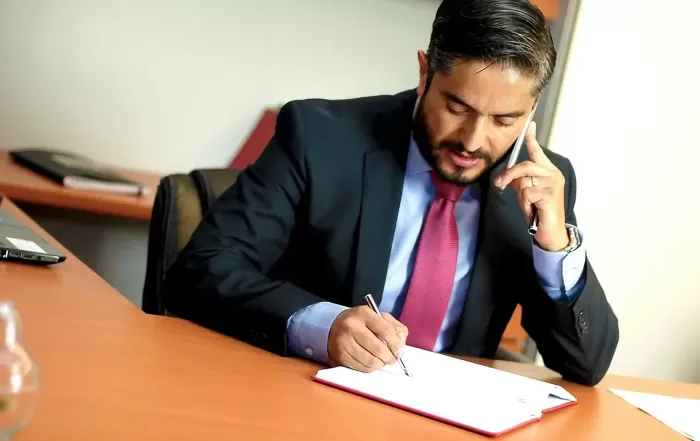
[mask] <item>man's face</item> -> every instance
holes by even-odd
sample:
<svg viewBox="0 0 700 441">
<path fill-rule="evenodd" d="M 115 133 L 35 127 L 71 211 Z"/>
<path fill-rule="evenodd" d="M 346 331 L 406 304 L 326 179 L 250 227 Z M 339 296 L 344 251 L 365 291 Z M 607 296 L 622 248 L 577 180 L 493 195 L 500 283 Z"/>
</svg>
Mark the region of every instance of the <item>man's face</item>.
<svg viewBox="0 0 700 441">
<path fill-rule="evenodd" d="M 430 85 L 426 89 L 427 61 L 421 52 L 419 59 L 421 66 L 421 79 L 418 89 L 421 99 L 414 123 L 414 136 L 424 158 L 444 179 L 457 184 L 466 185 L 474 182 L 504 156 L 519 135 L 534 104 L 533 90 L 534 79 L 509 69 L 504 69 L 498 64 L 489 64 L 479 61 L 468 61 L 455 65 L 449 74 L 434 74 Z"/>
</svg>

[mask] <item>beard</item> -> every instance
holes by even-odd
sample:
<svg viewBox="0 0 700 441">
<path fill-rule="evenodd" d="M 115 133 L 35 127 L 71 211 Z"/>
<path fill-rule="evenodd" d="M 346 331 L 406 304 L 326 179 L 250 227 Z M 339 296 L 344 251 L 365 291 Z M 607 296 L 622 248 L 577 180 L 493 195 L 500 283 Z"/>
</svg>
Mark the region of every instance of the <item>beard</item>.
<svg viewBox="0 0 700 441">
<path fill-rule="evenodd" d="M 453 164 L 454 170 L 450 170 L 440 163 L 441 159 L 439 152 L 443 150 L 459 154 L 467 151 L 462 141 L 446 140 L 441 141 L 435 146 L 432 140 L 431 132 L 428 126 L 424 106 L 424 100 L 420 100 L 418 107 L 413 123 L 413 133 L 414 139 L 422 156 L 429 165 L 437 172 L 440 177 L 446 181 L 457 185 L 464 186 L 477 182 L 482 176 L 490 171 L 494 166 L 494 160 L 492 156 L 480 148 L 472 152 L 468 152 L 471 157 L 483 159 L 486 166 L 481 172 L 474 176 L 468 176 L 466 168 Z"/>
</svg>

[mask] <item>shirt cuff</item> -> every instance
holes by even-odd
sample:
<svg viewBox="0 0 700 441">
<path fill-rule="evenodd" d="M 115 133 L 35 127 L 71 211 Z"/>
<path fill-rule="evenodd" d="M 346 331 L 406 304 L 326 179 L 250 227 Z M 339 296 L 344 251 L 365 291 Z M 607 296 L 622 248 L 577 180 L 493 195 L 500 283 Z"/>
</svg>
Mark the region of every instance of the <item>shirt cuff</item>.
<svg viewBox="0 0 700 441">
<path fill-rule="evenodd" d="M 298 355 L 323 363 L 328 362 L 328 352 L 327 348 L 330 329 L 334 321 L 340 313 L 349 308 L 328 302 L 320 302 L 297 311 L 290 319 L 288 323 L 288 344 L 291 351 Z"/>
<path fill-rule="evenodd" d="M 586 249 L 582 234 L 579 229 L 580 244 L 578 248 L 568 253 L 564 251 L 556 252 L 550 252 L 542 249 L 533 242 L 533 261 L 541 286 L 554 301 L 563 302 L 571 302 L 577 297 L 585 284 Z"/>
</svg>

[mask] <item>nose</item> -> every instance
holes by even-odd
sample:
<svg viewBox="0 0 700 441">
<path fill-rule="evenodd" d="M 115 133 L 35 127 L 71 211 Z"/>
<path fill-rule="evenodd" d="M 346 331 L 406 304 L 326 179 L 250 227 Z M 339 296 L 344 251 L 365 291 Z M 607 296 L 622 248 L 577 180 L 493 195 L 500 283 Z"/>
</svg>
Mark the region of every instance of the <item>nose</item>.
<svg viewBox="0 0 700 441">
<path fill-rule="evenodd" d="M 478 116 L 476 118 L 470 119 L 469 123 L 464 127 L 462 129 L 462 141 L 465 148 L 468 152 L 472 152 L 476 151 L 485 145 L 487 136 L 486 125 L 486 118 Z"/>
</svg>

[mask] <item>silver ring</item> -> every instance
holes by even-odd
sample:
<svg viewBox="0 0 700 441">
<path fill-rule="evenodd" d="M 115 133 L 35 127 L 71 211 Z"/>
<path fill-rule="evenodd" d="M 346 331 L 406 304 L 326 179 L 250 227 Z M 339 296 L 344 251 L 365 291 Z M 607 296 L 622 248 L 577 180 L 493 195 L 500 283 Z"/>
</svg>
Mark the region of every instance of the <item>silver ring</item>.
<svg viewBox="0 0 700 441">
<path fill-rule="evenodd" d="M 536 187 L 537 183 L 536 178 L 533 176 L 530 177 L 531 181 L 531 187 Z"/>
</svg>

